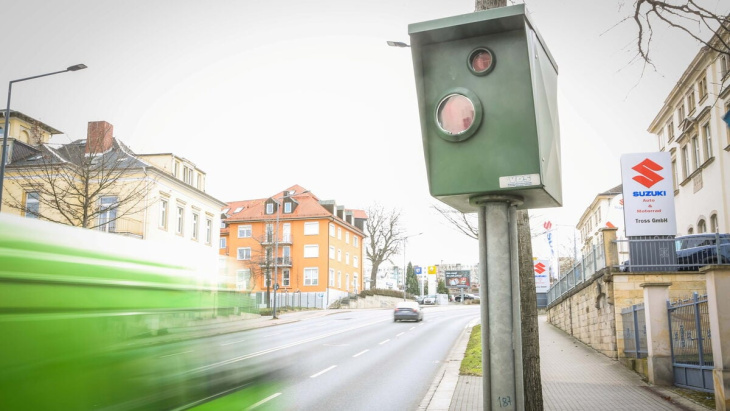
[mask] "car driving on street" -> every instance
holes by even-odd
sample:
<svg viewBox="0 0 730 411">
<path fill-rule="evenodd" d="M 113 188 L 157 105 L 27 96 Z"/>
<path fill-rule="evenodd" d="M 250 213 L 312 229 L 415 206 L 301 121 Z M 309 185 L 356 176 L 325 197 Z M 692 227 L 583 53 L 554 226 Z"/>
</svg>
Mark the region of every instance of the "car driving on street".
<svg viewBox="0 0 730 411">
<path fill-rule="evenodd" d="M 417 302 L 407 301 L 401 301 L 403 302 L 398 302 L 394 310 L 394 322 L 406 320 L 414 321 L 419 322 L 423 320 L 423 313 L 420 306 Z"/>
</svg>

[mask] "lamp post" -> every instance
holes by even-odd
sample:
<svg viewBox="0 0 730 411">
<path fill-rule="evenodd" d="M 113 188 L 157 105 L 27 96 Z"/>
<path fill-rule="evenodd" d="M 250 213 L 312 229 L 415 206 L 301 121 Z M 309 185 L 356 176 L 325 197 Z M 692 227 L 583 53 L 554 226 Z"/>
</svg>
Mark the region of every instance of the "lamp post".
<svg viewBox="0 0 730 411">
<path fill-rule="evenodd" d="M 83 64 L 78 64 L 71 66 L 64 70 L 38 75 L 9 81 L 7 103 L 5 113 L 5 123 L 3 131 L 2 156 L 0 163 L 0 210 L 2 207 L 2 199 L 4 178 L 5 166 L 7 159 L 7 143 L 9 122 L 12 85 L 15 83 L 66 72 L 71 71 L 78 71 L 87 68 L 87 66 Z"/>
<path fill-rule="evenodd" d="M 406 244 L 406 240 L 409 238 L 417 236 L 424 234 L 422 232 L 420 233 L 402 237 L 403 244 L 404 260 L 403 288 L 403 296 L 404 302 L 406 299 L 406 289 L 407 275 Z"/>
</svg>

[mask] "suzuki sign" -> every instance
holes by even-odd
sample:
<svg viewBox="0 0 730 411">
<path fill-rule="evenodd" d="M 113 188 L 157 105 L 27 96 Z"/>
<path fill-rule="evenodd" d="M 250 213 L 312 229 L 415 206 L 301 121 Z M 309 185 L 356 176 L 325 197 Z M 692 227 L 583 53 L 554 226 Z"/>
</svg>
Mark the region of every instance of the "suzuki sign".
<svg viewBox="0 0 730 411">
<path fill-rule="evenodd" d="M 625 231 L 627 236 L 673 236 L 677 233 L 674 202 L 674 190 L 671 159 L 670 153 L 663 152 L 655 153 L 640 153 L 626 154 L 621 157 L 621 169 L 623 188 Z"/>
</svg>

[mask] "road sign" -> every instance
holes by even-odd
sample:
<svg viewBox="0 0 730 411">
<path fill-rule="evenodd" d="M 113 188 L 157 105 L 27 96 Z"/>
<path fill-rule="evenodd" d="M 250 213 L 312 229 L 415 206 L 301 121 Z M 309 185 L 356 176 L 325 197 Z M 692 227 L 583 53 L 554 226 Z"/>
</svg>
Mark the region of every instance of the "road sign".
<svg viewBox="0 0 730 411">
<path fill-rule="evenodd" d="M 420 266 L 415 266 L 414 269 L 414 271 L 416 275 L 420 275 L 422 274 L 422 270 Z"/>
</svg>

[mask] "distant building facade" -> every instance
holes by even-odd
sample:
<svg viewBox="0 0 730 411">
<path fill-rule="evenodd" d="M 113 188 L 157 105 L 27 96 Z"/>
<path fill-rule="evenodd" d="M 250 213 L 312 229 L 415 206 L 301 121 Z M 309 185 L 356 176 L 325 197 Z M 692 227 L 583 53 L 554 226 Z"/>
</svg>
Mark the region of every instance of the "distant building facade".
<svg viewBox="0 0 730 411">
<path fill-rule="evenodd" d="M 111 233 L 164 243 L 192 258 L 213 278 L 217 275 L 220 209 L 225 203 L 205 193 L 205 173 L 189 161 L 171 154 L 137 155 L 113 135 L 113 126 L 105 121 L 89 122 L 87 138 L 60 145 L 49 144 L 51 135 L 62 133 L 22 113 L 11 112 L 9 131 L 10 135 L 3 194 L 2 212 L 90 228 Z M 68 210 L 77 207 L 70 198 L 83 187 L 70 186 L 89 182 L 89 190 L 97 190 L 82 199 L 91 203 L 86 209 L 93 217 L 84 223 L 81 217 L 63 217 L 60 208 L 53 208 L 48 185 L 56 185 L 58 198 L 69 202 Z M 56 181 L 42 174 L 53 169 L 59 177 Z M 99 174 L 91 178 L 77 175 L 92 170 Z M 119 173 L 105 181 L 104 173 Z"/>
<path fill-rule="evenodd" d="M 271 294 L 276 284 L 280 293 L 312 293 L 323 300 L 326 306 L 340 298 L 363 290 L 363 251 L 364 225 L 367 217 L 364 211 L 347 209 L 331 201 L 321 201 L 312 193 L 300 186 L 295 185 L 270 197 L 258 199 L 228 202 L 222 210 L 223 221 L 220 231 L 220 253 L 224 258 L 223 274 L 236 289 L 256 293 L 259 304 L 265 304 L 267 293 Z"/>
<path fill-rule="evenodd" d="M 648 131 L 657 136 L 658 150 L 671 153 L 675 204 L 678 235 L 719 231 L 726 234 L 730 229 L 730 130 L 722 118 L 730 111 L 730 55 L 717 53 L 704 46 L 692 61 L 665 100 L 664 105 L 649 126 Z M 730 33 L 724 33 L 724 42 L 730 41 Z"/>
<path fill-rule="evenodd" d="M 617 238 L 625 238 L 625 229 L 623 209 L 623 185 L 619 185 L 604 192 L 597 194 L 593 201 L 586 209 L 578 221 L 576 228 L 580 233 L 581 237 L 580 246 L 580 251 L 584 257 L 591 253 L 599 244 L 601 237 L 602 239 L 600 230 L 604 228 L 617 228 Z M 618 244 L 619 256 L 619 261 L 623 262 L 628 259 L 628 248 L 626 243 L 623 242 Z"/>
</svg>

